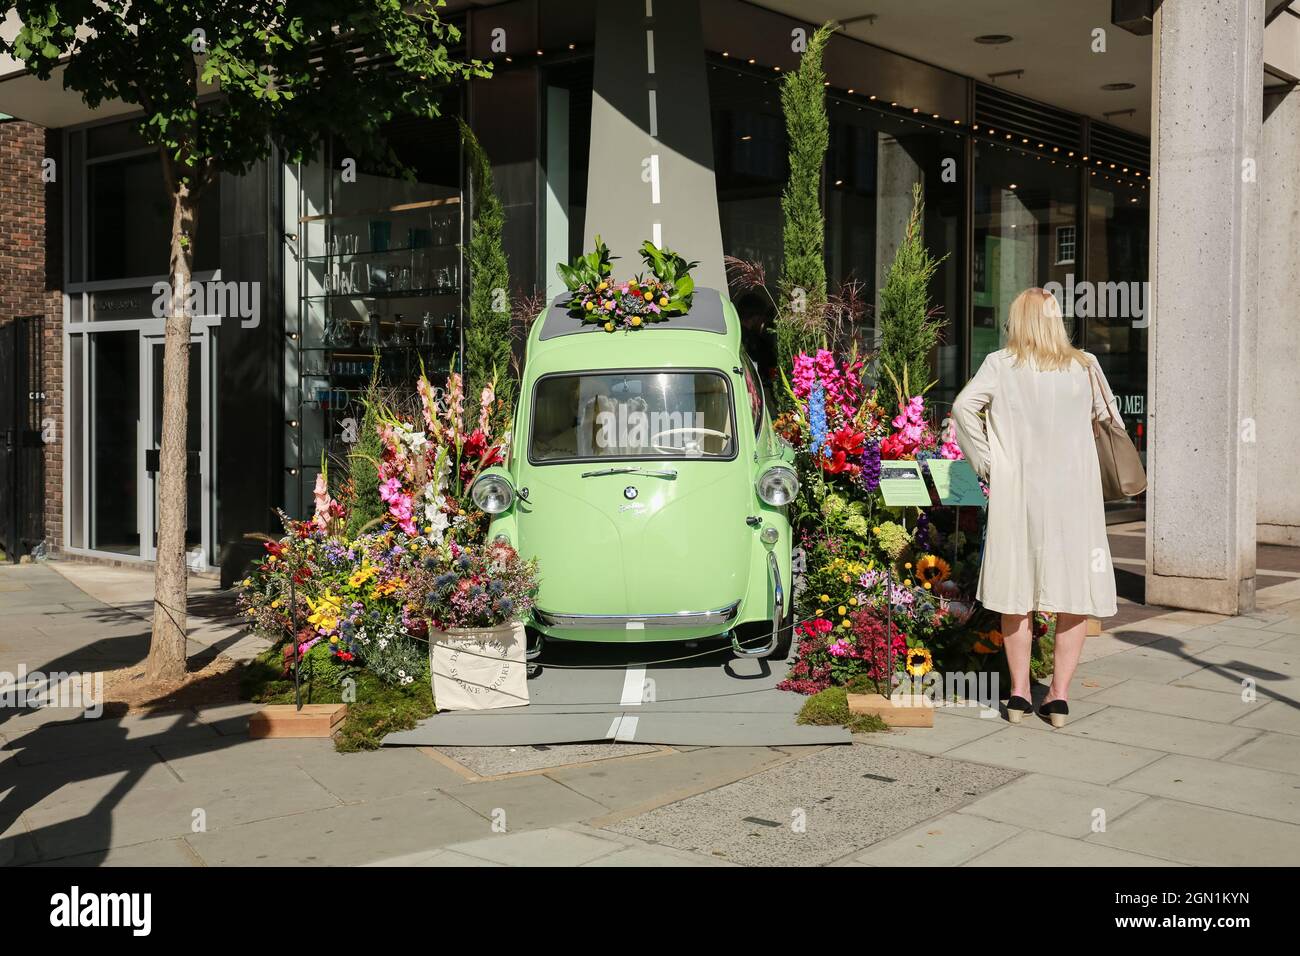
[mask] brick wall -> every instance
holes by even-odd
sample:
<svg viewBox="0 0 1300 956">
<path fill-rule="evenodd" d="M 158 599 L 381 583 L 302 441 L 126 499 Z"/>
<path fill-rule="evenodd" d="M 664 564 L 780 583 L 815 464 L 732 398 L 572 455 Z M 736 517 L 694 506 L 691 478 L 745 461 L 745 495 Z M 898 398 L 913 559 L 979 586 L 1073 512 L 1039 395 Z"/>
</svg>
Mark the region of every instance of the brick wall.
<svg viewBox="0 0 1300 956">
<path fill-rule="evenodd" d="M 44 314 L 43 362 L 45 399 L 40 418 L 52 421 L 55 440 L 45 444 L 45 532 L 48 545 L 56 550 L 63 540 L 63 389 L 61 224 L 59 132 L 16 120 L 0 122 L 0 324 L 22 315 Z M 42 162 L 47 156 L 55 160 L 56 181 L 48 184 L 42 180 Z M 7 378 L 12 370 L 0 370 L 0 378 Z"/>
</svg>

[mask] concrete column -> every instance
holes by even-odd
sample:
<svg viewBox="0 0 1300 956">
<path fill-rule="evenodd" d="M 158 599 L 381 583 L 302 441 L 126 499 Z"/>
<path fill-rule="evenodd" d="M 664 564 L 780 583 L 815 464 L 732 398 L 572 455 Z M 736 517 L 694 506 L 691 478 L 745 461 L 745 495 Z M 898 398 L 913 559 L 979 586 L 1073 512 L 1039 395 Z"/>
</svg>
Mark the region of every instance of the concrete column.
<svg viewBox="0 0 1300 956">
<path fill-rule="evenodd" d="M 648 238 L 700 263 L 695 273 L 696 284 L 726 290 L 712 146 L 712 132 L 699 0 L 602 0 L 597 9 L 591 138 L 584 247 L 589 249 L 597 233 L 622 261 L 615 263 L 615 276 L 623 277 L 640 270 L 639 247 Z"/>
<path fill-rule="evenodd" d="M 1257 425 L 1260 461 L 1267 468 L 1258 490 L 1257 536 L 1260 542 L 1300 547 L 1300 497 L 1292 477 L 1300 473 L 1300 326 L 1300 259 L 1296 259 L 1300 244 L 1300 90 L 1266 95 L 1260 168 L 1260 190 L 1263 201 L 1260 218 L 1260 271 L 1259 284 Z"/>
<path fill-rule="evenodd" d="M 1146 601 L 1153 604 L 1231 614 L 1253 610 L 1255 584 L 1257 423 L 1255 419 L 1260 186 L 1263 5 L 1257 0 L 1180 0 L 1159 6 L 1153 34 L 1153 175 L 1151 255 L 1152 306 L 1149 345 L 1150 442 L 1148 460 Z"/>
</svg>

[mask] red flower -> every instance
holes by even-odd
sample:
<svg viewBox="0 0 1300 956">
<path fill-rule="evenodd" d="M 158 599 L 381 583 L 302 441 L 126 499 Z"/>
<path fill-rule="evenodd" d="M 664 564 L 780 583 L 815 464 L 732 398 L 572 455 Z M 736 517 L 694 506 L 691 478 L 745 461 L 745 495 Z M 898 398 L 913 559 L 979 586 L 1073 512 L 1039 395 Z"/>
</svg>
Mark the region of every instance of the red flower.
<svg viewBox="0 0 1300 956">
<path fill-rule="evenodd" d="M 849 473 L 856 474 L 860 469 L 865 433 L 857 431 L 850 426 L 843 426 L 828 435 L 825 444 L 829 457 L 819 456 L 818 460 L 824 471 L 833 474 Z"/>
<path fill-rule="evenodd" d="M 895 433 L 888 436 L 880 442 L 880 455 L 882 460 L 899 460 L 905 458 L 910 452 L 908 444 L 899 434 Z"/>
<path fill-rule="evenodd" d="M 281 556 L 286 551 L 286 545 L 277 541 L 268 541 L 263 544 L 266 551 L 270 554 L 277 557 Z"/>
</svg>

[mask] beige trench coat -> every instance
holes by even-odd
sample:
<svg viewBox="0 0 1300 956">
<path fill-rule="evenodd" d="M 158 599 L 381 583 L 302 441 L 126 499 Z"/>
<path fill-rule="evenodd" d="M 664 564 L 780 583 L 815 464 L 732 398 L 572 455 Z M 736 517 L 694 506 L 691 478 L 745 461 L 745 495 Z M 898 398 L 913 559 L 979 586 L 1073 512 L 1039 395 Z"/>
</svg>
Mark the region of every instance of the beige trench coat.
<svg viewBox="0 0 1300 956">
<path fill-rule="evenodd" d="M 978 474 L 990 483 L 987 531 L 977 595 L 983 606 L 1000 613 L 1023 614 L 1034 610 L 1103 617 L 1116 613 L 1115 578 L 1107 539 L 1099 467 L 1090 421 L 1105 414 L 1108 401 L 1119 418 L 1118 406 L 1094 356 L 1084 353 L 1095 373 L 1099 389 L 1094 398 L 1087 370 L 1077 362 L 1059 371 L 1040 371 L 1027 364 L 1017 367 L 1009 350 L 992 352 L 955 400 L 953 414 L 958 444 Z M 979 415 L 987 407 L 986 420 Z"/>
</svg>

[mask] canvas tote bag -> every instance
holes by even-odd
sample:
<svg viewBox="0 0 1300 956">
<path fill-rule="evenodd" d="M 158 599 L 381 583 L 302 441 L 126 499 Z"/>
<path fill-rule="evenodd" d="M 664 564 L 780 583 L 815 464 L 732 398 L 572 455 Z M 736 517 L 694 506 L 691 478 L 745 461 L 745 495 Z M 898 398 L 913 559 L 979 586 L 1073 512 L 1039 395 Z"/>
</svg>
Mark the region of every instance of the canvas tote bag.
<svg viewBox="0 0 1300 956">
<path fill-rule="evenodd" d="M 1146 489 L 1147 481 L 1140 457 L 1127 432 L 1106 401 L 1107 416 L 1101 419 L 1093 418 L 1093 430 L 1100 470 L 1103 500 L 1112 501 L 1135 496 Z M 1094 409 L 1097 385 L 1093 366 L 1089 364 L 1090 389 L 1094 397 L 1093 405 Z"/>
<path fill-rule="evenodd" d="M 529 701 L 527 682 L 526 639 L 524 625 L 517 623 L 496 628 L 474 629 L 430 630 L 429 641 L 432 688 L 437 711 L 459 710 L 483 710 L 527 705 Z"/>
</svg>

